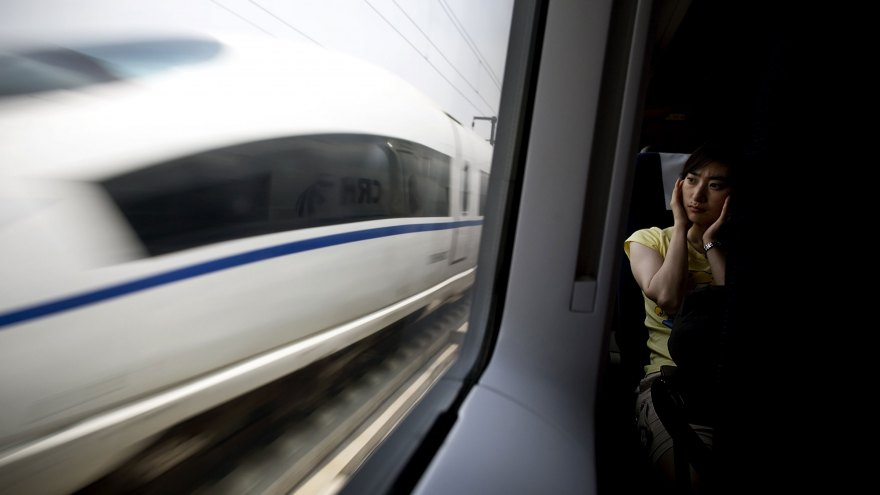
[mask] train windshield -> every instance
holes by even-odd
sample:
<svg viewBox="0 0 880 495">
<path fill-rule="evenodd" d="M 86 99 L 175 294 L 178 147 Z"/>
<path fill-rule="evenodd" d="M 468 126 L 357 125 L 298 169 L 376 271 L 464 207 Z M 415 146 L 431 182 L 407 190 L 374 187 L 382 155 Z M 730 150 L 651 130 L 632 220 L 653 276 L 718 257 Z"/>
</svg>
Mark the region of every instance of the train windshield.
<svg viewBox="0 0 880 495">
<path fill-rule="evenodd" d="M 89 85 L 149 75 L 183 65 L 201 62 L 212 58 L 218 54 L 223 47 L 214 40 L 189 39 L 169 40 L 163 39 L 96 44 L 80 46 L 74 45 L 6 52 L 0 52 L 0 96 L 10 96 L 56 90 L 71 90 L 85 87 Z"/>
</svg>

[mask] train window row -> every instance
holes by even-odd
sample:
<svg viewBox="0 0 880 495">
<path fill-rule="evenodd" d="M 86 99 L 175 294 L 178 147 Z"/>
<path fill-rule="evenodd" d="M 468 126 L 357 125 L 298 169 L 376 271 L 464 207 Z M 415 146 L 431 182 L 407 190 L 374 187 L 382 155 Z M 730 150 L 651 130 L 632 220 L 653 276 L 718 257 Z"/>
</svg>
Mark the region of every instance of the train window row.
<svg viewBox="0 0 880 495">
<path fill-rule="evenodd" d="M 150 254 L 154 256 L 211 243 L 282 231 L 388 218 L 449 216 L 450 157 L 420 144 L 378 136 L 337 134 L 290 137 L 254 142 L 209 151 L 163 163 L 105 180 L 102 185 L 122 212 Z"/>
</svg>

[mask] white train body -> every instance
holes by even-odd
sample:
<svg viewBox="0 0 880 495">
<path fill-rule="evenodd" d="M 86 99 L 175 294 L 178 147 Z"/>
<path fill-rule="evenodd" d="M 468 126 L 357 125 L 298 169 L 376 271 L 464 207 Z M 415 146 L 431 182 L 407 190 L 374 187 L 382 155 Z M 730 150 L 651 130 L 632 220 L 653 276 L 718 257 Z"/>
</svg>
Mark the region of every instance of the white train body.
<svg viewBox="0 0 880 495">
<path fill-rule="evenodd" d="M 0 421 L 0 491 L 66 491 L 97 476 L 140 443 L 173 424 L 324 357 L 413 312 L 461 293 L 472 281 L 481 224 L 481 185 L 488 175 L 492 148 L 400 81 L 362 63 L 307 46 L 276 47 L 238 39 L 197 62 L 180 64 L 140 77 L 0 99 Z M 211 50 L 211 41 L 195 48 Z"/>
</svg>

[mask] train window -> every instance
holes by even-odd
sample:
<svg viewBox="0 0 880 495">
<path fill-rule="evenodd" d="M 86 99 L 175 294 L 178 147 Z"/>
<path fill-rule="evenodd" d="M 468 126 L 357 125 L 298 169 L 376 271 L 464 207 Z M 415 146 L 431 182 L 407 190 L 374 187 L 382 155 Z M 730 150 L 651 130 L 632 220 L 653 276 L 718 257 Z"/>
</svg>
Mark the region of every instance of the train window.
<svg viewBox="0 0 880 495">
<path fill-rule="evenodd" d="M 150 167 L 104 181 L 104 185 L 152 256 L 168 253 L 209 243 L 281 231 L 391 217 L 390 162 L 384 138 L 340 135 L 289 138 L 257 142 L 208 152 Z"/>
<path fill-rule="evenodd" d="M 403 216 L 423 217 L 448 216 L 450 211 L 449 185 L 450 169 L 450 157 L 426 147 L 411 143 L 403 143 L 396 140 L 392 146 L 401 166 L 408 202 L 408 209 Z"/>
<path fill-rule="evenodd" d="M 94 60 L 116 75 L 124 78 L 139 77 L 165 71 L 177 67 L 205 62 L 214 58 L 222 53 L 222 45 L 212 40 L 201 39 L 197 40 L 183 38 L 167 40 L 149 40 L 121 43 L 91 45 L 79 47 L 78 51 Z"/>
<path fill-rule="evenodd" d="M 272 181 L 269 210 L 270 222 L 286 229 L 343 223 L 387 217 L 391 215 L 389 196 L 395 192 L 389 188 L 391 172 L 388 155 L 384 146 L 384 140 L 359 136 L 330 136 L 326 137 L 296 138 L 275 152 L 263 154 L 262 160 L 269 162 L 272 172 Z"/>
</svg>

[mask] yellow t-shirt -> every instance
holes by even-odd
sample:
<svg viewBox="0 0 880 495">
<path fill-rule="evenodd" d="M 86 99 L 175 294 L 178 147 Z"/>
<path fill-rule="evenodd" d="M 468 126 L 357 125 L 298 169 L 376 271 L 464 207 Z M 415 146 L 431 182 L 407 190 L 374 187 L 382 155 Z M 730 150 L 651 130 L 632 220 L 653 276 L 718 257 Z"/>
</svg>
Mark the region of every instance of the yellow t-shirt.
<svg viewBox="0 0 880 495">
<path fill-rule="evenodd" d="M 646 315 L 645 324 L 649 330 L 647 345 L 650 351 L 650 363 L 644 367 L 646 375 L 660 370 L 662 365 L 674 365 L 668 350 L 668 341 L 671 331 L 671 321 L 669 316 L 654 302 L 643 294 Z M 656 227 L 635 231 L 625 242 L 623 247 L 628 258 L 630 254 L 630 243 L 635 242 L 646 246 L 656 251 L 665 259 L 673 231 L 672 227 L 661 229 Z M 711 284 L 712 280 L 711 268 L 705 255 L 697 250 L 688 243 L 688 255 L 689 285 L 691 289 Z"/>
</svg>

